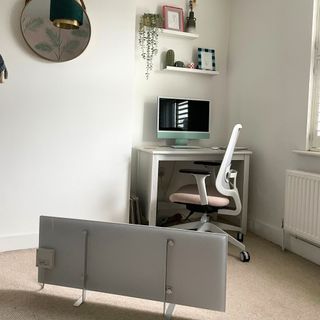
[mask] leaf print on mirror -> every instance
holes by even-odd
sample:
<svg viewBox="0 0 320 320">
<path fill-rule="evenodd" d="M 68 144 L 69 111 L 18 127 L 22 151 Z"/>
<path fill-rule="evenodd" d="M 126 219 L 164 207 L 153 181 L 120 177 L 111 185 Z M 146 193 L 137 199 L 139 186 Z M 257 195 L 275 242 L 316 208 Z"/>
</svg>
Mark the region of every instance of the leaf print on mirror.
<svg viewBox="0 0 320 320">
<path fill-rule="evenodd" d="M 46 33 L 48 36 L 51 42 L 54 47 L 59 47 L 61 44 L 60 34 L 56 32 L 55 32 L 51 29 L 50 28 L 46 28 Z"/>
<path fill-rule="evenodd" d="M 62 52 L 73 53 L 75 49 L 76 50 L 79 47 L 80 43 L 78 40 L 72 40 L 68 42 L 67 42 L 65 46 L 63 47 Z"/>
<path fill-rule="evenodd" d="M 36 18 L 32 19 L 24 25 L 24 31 L 32 31 L 32 32 L 36 31 L 39 27 L 43 25 L 44 22 L 42 18 L 38 17 L 40 18 Z"/>
<path fill-rule="evenodd" d="M 73 30 L 72 33 L 73 36 L 76 37 L 87 38 L 89 35 L 89 31 L 85 29 L 76 29 L 78 30 Z"/>
<path fill-rule="evenodd" d="M 37 43 L 39 44 L 35 45 L 35 48 L 41 51 L 48 52 L 52 52 L 53 49 L 48 43 L 44 42 L 40 42 L 42 43 Z"/>
</svg>

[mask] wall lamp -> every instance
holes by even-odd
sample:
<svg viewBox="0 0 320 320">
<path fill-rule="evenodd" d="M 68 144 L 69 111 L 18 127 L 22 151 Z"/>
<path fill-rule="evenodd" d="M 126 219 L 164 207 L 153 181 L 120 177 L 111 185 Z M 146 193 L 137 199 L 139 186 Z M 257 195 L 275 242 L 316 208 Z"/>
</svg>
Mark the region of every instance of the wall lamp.
<svg viewBox="0 0 320 320">
<path fill-rule="evenodd" d="M 83 23 L 83 13 L 86 9 L 85 5 L 83 0 L 51 0 L 50 7 L 50 19 L 55 27 L 65 29 L 78 29 Z"/>
</svg>

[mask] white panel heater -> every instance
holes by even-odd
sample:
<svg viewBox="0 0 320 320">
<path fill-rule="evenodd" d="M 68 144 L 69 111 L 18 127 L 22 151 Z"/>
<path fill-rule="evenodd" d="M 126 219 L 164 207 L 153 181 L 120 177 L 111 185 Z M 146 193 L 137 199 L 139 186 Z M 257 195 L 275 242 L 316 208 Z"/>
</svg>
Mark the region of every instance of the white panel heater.
<svg viewBox="0 0 320 320">
<path fill-rule="evenodd" d="M 285 206 L 284 227 L 284 231 L 288 231 L 290 233 L 315 245 L 320 245 L 320 175 L 301 171 L 287 170 L 286 175 L 286 187 Z"/>
</svg>

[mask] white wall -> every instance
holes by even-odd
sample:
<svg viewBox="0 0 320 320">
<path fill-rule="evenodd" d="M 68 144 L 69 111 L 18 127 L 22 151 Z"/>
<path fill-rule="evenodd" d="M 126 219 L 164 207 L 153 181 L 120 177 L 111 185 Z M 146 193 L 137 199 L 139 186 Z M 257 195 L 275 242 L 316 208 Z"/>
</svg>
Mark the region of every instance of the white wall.
<svg viewBox="0 0 320 320">
<path fill-rule="evenodd" d="M 133 141 L 134 145 L 153 143 L 164 144 L 165 142 L 156 139 L 156 102 L 159 95 L 166 96 L 189 97 L 208 99 L 212 101 L 213 110 L 212 117 L 212 124 L 213 134 L 210 140 L 200 142 L 205 145 L 218 144 L 225 141 L 224 131 L 226 126 L 226 76 L 229 30 L 229 0 L 200 0 L 195 9 L 195 15 L 197 19 L 197 32 L 201 37 L 196 40 L 188 40 L 176 38 L 171 38 L 160 35 L 159 40 L 159 54 L 155 59 L 154 70 L 151 74 L 149 80 L 146 80 L 144 62 L 140 56 L 140 48 L 136 42 L 136 86 L 134 124 L 134 136 Z M 195 54 L 198 47 L 212 48 L 216 49 L 217 68 L 220 73 L 218 77 L 211 77 L 189 74 L 164 73 L 160 71 L 164 60 L 166 51 L 172 48 L 175 52 L 176 60 L 181 60 L 186 63 L 193 61 L 197 63 Z M 162 5 L 170 5 L 183 8 L 187 12 L 187 0 L 178 0 L 169 2 L 156 0 L 137 0 L 137 23 L 142 13 L 162 13 Z"/>
<path fill-rule="evenodd" d="M 244 127 L 241 133 L 240 144 L 249 146 L 253 151 L 251 171 L 249 212 L 251 221 L 251 228 L 271 240 L 279 243 L 281 239 L 281 222 L 284 212 L 285 169 L 300 169 L 313 172 L 320 172 L 319 159 L 309 158 L 293 154 L 292 149 L 305 149 L 307 119 L 311 48 L 313 0 L 232 0 L 228 81 L 228 120 L 230 129 L 233 122 L 238 121 L 242 122 Z"/>
<path fill-rule="evenodd" d="M 113 221 L 126 221 L 129 180 L 131 138 L 134 145 L 164 143 L 155 137 L 156 99 L 157 95 L 184 96 L 210 99 L 213 103 L 213 137 L 208 141 L 200 142 L 204 145 L 217 145 L 225 143 L 227 134 L 235 122 L 242 122 L 244 126 L 240 138 L 240 144 L 249 146 L 254 152 L 251 169 L 250 198 L 249 211 L 252 229 L 279 244 L 284 205 L 284 185 L 285 169 L 292 168 L 320 172 L 318 160 L 292 154 L 294 148 L 304 149 L 308 101 L 308 85 L 310 68 L 312 0 L 199 0 L 196 12 L 199 39 L 194 41 L 160 37 L 160 52 L 149 80 L 145 80 L 143 63 L 137 44 L 134 49 L 134 22 L 145 12 L 161 12 L 161 7 L 166 1 L 146 0 L 128 1 L 124 6 L 122 2 L 104 2 L 93 0 L 87 3 L 93 31 L 91 41 L 86 51 L 76 60 L 60 64 L 47 62 L 34 55 L 23 41 L 19 28 L 19 18 L 23 3 L 19 1 L 2 0 L 0 26 L 1 52 L 9 68 L 10 78 L 5 85 L 0 85 L 0 251 L 36 245 L 39 214 Z M 211 47 L 216 49 L 217 65 L 220 75 L 212 78 L 185 74 L 160 73 L 161 56 L 167 49 L 175 49 L 177 59 L 187 62 L 194 60 L 192 52 L 198 47 Z M 169 4 L 184 8 L 187 1 L 177 0 Z M 297 253 L 306 250 L 298 243 Z M 133 68 L 137 74 L 133 80 Z"/>
<path fill-rule="evenodd" d="M 109 221 L 126 221 L 128 216 L 127 209 L 129 186 L 133 100 L 134 55 L 135 1 L 120 2 L 92 0 L 87 3 L 87 9 L 92 25 L 92 39 L 86 51 L 77 59 L 64 63 L 50 63 L 34 55 L 24 42 L 19 29 L 19 19 L 24 1 L 2 0 L 0 25 L 1 53 L 6 61 L 10 77 L 5 85 L 0 85 L 0 251 L 5 250 L 36 246 L 39 214 Z"/>
<path fill-rule="evenodd" d="M 133 146 L 153 144 L 163 145 L 171 141 L 157 140 L 156 135 L 156 118 L 157 96 L 187 97 L 211 100 L 212 104 L 211 130 L 212 134 L 210 140 L 192 141 L 192 144 L 200 144 L 207 146 L 223 144 L 226 140 L 227 120 L 226 116 L 227 104 L 227 65 L 230 18 L 230 0 L 200 0 L 195 8 L 195 15 L 197 19 L 197 32 L 200 36 L 199 39 L 193 40 L 166 37 L 162 35 L 159 36 L 159 52 L 154 61 L 154 69 L 147 81 L 145 77 L 145 63 L 141 56 L 141 51 L 136 39 L 136 57 L 135 104 Z M 175 52 L 175 60 L 181 60 L 186 64 L 192 61 L 197 63 L 196 53 L 198 47 L 211 48 L 216 50 L 217 71 L 221 72 L 219 76 L 213 77 L 181 73 L 169 73 L 161 72 L 165 59 L 165 53 L 172 48 Z M 188 14 L 187 1 L 179 0 L 169 2 L 156 0 L 137 0 L 137 31 L 140 17 L 144 13 L 162 13 L 162 5 L 170 5 L 182 8 Z M 170 191 L 174 191 L 177 186 L 182 183 L 173 172 L 179 168 L 171 163 L 166 163 L 159 189 L 159 199 L 167 202 Z M 132 189 L 135 190 L 135 170 L 133 170 L 132 179 Z M 133 151 L 132 168 L 136 168 L 136 155 Z M 171 214 L 172 204 L 169 211 Z"/>
</svg>

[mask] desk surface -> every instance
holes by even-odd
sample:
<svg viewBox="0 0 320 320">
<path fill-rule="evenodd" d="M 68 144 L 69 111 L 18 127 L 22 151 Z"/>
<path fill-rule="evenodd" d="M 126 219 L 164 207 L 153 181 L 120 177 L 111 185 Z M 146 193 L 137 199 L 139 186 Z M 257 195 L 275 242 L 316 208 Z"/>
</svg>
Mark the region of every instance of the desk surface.
<svg viewBox="0 0 320 320">
<path fill-rule="evenodd" d="M 188 155 L 192 154 L 197 155 L 205 154 L 207 155 L 213 154 L 211 155 L 218 154 L 224 154 L 226 150 L 218 149 L 213 149 L 209 147 L 206 147 L 198 149 L 175 149 L 170 147 L 164 146 L 166 147 L 156 146 L 143 146 L 134 148 L 140 151 L 155 155 Z M 237 150 L 233 153 L 235 154 L 242 155 L 251 155 L 253 151 L 247 150 Z"/>
</svg>

